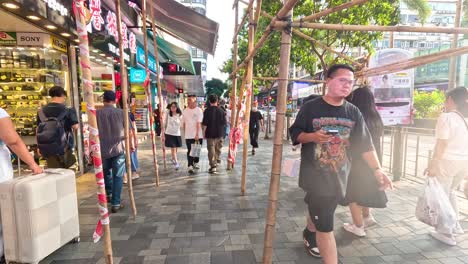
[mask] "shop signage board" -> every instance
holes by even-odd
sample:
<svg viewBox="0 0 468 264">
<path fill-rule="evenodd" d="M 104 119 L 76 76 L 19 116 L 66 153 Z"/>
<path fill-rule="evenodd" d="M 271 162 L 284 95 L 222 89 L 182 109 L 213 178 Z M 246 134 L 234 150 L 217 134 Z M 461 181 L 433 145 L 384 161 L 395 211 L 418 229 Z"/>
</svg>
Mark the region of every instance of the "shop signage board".
<svg viewBox="0 0 468 264">
<path fill-rule="evenodd" d="M 146 78 L 146 74 L 145 70 L 141 69 L 130 68 L 130 82 L 133 83 L 144 83 L 144 82 Z"/>
<path fill-rule="evenodd" d="M 141 45 L 137 45 L 137 53 L 136 57 L 137 59 L 137 63 L 139 63 L 143 68 L 145 65 L 145 54 L 144 49 Z M 153 55 L 149 54 L 148 55 L 148 66 L 149 70 L 153 72 L 153 73 L 157 73 L 157 68 L 156 61 Z"/>
<path fill-rule="evenodd" d="M 27 33 L 19 32 L 15 35 L 17 35 L 17 45 L 20 46 L 24 46 L 43 47 L 50 43 L 50 35 L 43 33 Z"/>
<path fill-rule="evenodd" d="M 72 16 L 73 1 L 69 0 L 9 0 L 17 2 L 29 11 L 34 14 L 42 16 L 52 23 L 73 33 L 76 34 L 75 24 L 75 20 L 73 14 Z"/>
<path fill-rule="evenodd" d="M 51 44 L 52 48 L 63 52 L 67 52 L 67 44 L 64 40 L 57 38 L 53 36 L 50 36 Z"/>
<path fill-rule="evenodd" d="M 56 0 L 41 0 L 47 4 L 48 8 L 58 12 L 60 15 L 64 17 L 69 16 L 69 11 L 60 1 Z"/>
<path fill-rule="evenodd" d="M 117 21 L 116 14 L 112 11 L 106 8 L 102 5 L 101 0 L 89 0 L 89 5 L 91 20 L 90 18 L 91 28 L 91 33 L 98 33 L 113 37 L 112 41 L 116 45 L 119 41 L 117 25 Z M 124 49 L 129 49 L 130 53 L 137 54 L 137 48 L 136 37 L 134 33 L 128 30 L 126 23 L 122 23 L 122 29 L 123 45 Z"/>
<path fill-rule="evenodd" d="M 16 44 L 16 32 L 0 32 L 0 46 L 15 46 Z"/>
<path fill-rule="evenodd" d="M 191 72 L 181 66 L 177 64 L 171 63 L 162 63 L 163 71 L 164 75 L 193 75 Z"/>
</svg>

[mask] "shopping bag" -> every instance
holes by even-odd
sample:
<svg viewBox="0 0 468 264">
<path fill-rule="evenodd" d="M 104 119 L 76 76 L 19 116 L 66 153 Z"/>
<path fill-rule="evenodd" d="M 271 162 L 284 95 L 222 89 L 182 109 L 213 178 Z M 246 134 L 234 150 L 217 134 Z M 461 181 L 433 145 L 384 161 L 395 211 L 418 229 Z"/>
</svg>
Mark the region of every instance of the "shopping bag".
<svg viewBox="0 0 468 264">
<path fill-rule="evenodd" d="M 292 158 L 287 158 L 283 161 L 282 168 L 282 173 L 287 176 L 290 177 L 298 177 L 299 175 L 301 159 L 300 158 L 290 159 Z"/>
<path fill-rule="evenodd" d="M 450 234 L 456 233 L 458 229 L 457 227 L 458 223 L 456 214 L 451 204 L 447 195 L 438 181 L 435 177 L 429 177 L 426 182 L 423 194 L 418 199 L 415 213 L 418 220 L 429 225 L 434 227 L 438 232 Z"/>
<path fill-rule="evenodd" d="M 201 145 L 198 143 L 195 143 L 191 144 L 191 150 L 189 154 L 191 157 L 198 158 L 200 157 L 201 149 Z"/>
</svg>

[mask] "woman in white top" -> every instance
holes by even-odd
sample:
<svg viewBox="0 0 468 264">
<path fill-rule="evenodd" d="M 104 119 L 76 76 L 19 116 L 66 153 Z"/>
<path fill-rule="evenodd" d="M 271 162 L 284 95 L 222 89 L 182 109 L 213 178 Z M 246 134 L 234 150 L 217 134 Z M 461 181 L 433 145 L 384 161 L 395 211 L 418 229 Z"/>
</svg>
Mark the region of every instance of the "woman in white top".
<svg viewBox="0 0 468 264">
<path fill-rule="evenodd" d="M 455 192 L 468 173 L 468 126 L 464 118 L 467 114 L 468 106 L 468 91 L 462 86 L 446 92 L 445 113 L 441 114 L 437 122 L 435 134 L 437 140 L 435 145 L 434 154 L 427 170 L 428 177 L 436 177 L 449 197 L 453 208 L 458 216 L 457 196 Z M 436 231 L 431 233 L 434 238 L 450 245 L 456 245 L 455 234 L 464 232 L 458 223 L 458 228 L 447 234 Z"/>
<path fill-rule="evenodd" d="M 10 153 L 8 147 L 22 160 L 27 164 L 32 171 L 33 174 L 38 174 L 43 172 L 42 168 L 38 166 L 31 155 L 23 142 L 17 133 L 10 118 L 8 114 L 4 109 L 0 108 L 0 178 L 0 182 L 2 182 L 13 179 L 13 172 Z M 0 224 L 0 257 L 4 256 L 3 245 L 3 237 L 2 228 Z"/>
<path fill-rule="evenodd" d="M 171 102 L 168 107 L 168 114 L 166 112 L 164 141 L 167 148 L 171 148 L 172 161 L 177 171 L 180 166 L 178 162 L 177 155 L 177 148 L 182 147 L 181 132 L 181 119 L 182 113 L 176 102 Z"/>
</svg>

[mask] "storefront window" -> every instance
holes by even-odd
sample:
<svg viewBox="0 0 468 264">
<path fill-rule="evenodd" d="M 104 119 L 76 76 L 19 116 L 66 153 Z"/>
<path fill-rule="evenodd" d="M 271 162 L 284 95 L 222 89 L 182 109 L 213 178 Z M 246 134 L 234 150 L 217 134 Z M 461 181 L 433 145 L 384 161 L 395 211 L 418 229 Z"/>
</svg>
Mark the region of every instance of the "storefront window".
<svg viewBox="0 0 468 264">
<path fill-rule="evenodd" d="M 70 96 L 68 65 L 68 55 L 54 49 L 42 48 L 4 47 L 0 47 L 0 106 L 8 111 L 16 127 L 19 134 L 23 136 L 35 136 L 36 126 L 36 117 L 38 109 L 43 105 L 47 104 L 50 98 L 48 96 L 48 89 L 55 85 L 63 87 Z"/>
</svg>

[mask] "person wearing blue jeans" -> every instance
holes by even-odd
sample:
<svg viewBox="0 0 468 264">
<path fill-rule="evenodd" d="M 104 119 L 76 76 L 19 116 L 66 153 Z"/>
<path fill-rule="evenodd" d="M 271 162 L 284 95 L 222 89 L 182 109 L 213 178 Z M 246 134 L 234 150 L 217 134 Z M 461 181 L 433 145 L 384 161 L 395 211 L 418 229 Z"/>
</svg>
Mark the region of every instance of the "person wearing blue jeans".
<svg viewBox="0 0 468 264">
<path fill-rule="evenodd" d="M 101 149 L 101 155 L 103 162 L 104 177 L 107 196 L 111 198 L 111 212 L 115 213 L 123 207 L 120 197 L 123 183 L 123 179 L 125 172 L 125 154 L 124 131 L 124 113 L 122 109 L 116 108 L 116 96 L 114 91 L 105 91 L 103 95 L 104 107 L 96 111 Z M 136 149 L 133 141 L 131 139 L 130 144 L 131 152 Z"/>
<path fill-rule="evenodd" d="M 105 180 L 105 184 L 106 192 L 107 196 L 111 198 L 111 202 L 112 208 L 121 206 L 121 194 L 123 182 L 123 176 L 125 172 L 125 154 L 120 154 L 116 156 L 109 158 L 103 160 L 103 171 Z"/>
</svg>

